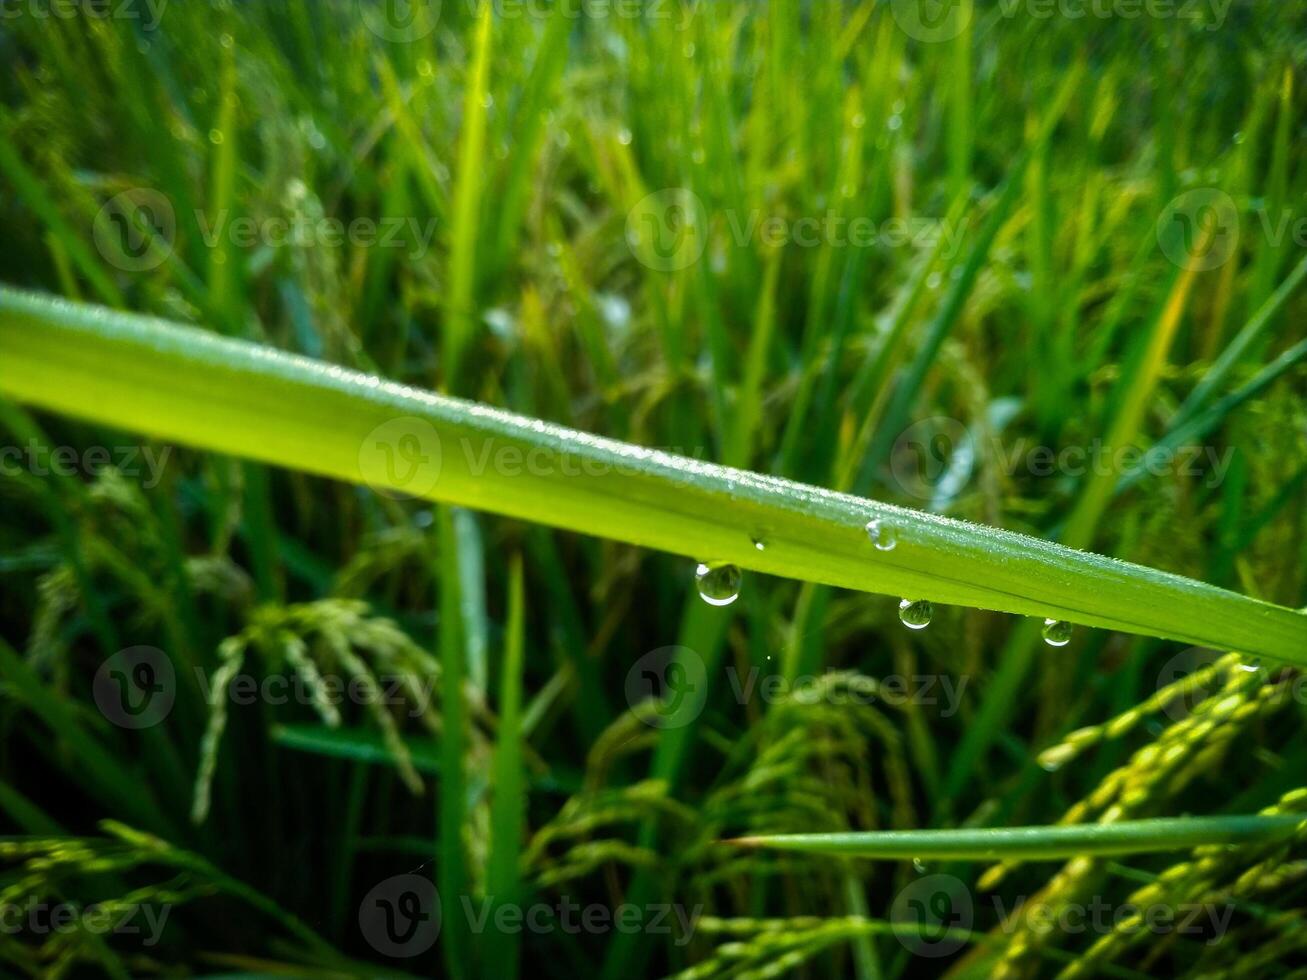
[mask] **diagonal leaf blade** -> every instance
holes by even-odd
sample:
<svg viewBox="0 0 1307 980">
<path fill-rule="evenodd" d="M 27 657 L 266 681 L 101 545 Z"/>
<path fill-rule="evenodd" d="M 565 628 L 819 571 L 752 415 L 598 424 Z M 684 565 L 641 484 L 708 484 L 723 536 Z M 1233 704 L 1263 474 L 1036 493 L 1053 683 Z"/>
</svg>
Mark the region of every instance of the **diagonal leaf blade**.
<svg viewBox="0 0 1307 980">
<path fill-rule="evenodd" d="M 1302 814 L 1275 814 L 1143 819 L 1101 824 L 1031 826 L 1007 828 L 974 828 L 754 836 L 725 841 L 741 847 L 757 847 L 841 858 L 979 860 L 1058 860 L 1085 855 L 1106 856 L 1184 850 L 1207 845 L 1233 845 L 1268 842 L 1292 835 L 1305 823 Z"/>
<path fill-rule="evenodd" d="M 840 587 L 1056 619 L 1220 648 L 1307 666 L 1307 615 L 1199 582 L 998 529 L 979 526 L 607 439 L 172 323 L 0 287 L 0 393 L 37 406 L 166 439 L 356 483 L 367 484 L 705 560 L 731 562 L 745 569 Z M 381 427 L 402 418 L 428 435 L 435 450 L 393 466 L 395 456 L 373 450 Z M 896 530 L 898 545 L 891 551 L 876 550 L 863 529 L 874 518 Z"/>
</svg>

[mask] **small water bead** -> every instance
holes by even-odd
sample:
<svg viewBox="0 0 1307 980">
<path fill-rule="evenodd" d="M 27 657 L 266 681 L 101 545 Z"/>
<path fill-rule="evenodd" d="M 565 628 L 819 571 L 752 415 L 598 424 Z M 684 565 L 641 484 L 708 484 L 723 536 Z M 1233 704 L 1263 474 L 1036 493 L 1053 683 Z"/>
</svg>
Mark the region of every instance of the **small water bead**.
<svg viewBox="0 0 1307 980">
<path fill-rule="evenodd" d="M 696 581 L 699 594 L 708 603 L 715 606 L 725 606 L 734 602 L 739 596 L 742 574 L 736 566 L 729 564 L 716 564 L 700 563 L 696 570 Z"/>
<path fill-rule="evenodd" d="M 1041 633 L 1046 644 L 1055 647 L 1061 647 L 1067 645 L 1071 639 L 1073 628 L 1071 623 L 1050 618 L 1045 620 Z"/>
<path fill-rule="evenodd" d="M 916 600 L 902 599 L 899 606 L 899 617 L 902 623 L 910 629 L 919 630 L 929 625 L 933 617 L 933 605 L 927 600 Z"/>
<path fill-rule="evenodd" d="M 920 874 L 926 874 L 928 871 L 927 865 L 919 858 L 912 858 L 912 864 L 915 871 Z"/>
<path fill-rule="evenodd" d="M 751 537 L 751 540 L 756 550 L 761 552 L 765 550 L 766 546 L 764 539 L 760 536 Z"/>
<path fill-rule="evenodd" d="M 891 551 L 897 546 L 897 532 L 892 526 L 878 519 L 874 519 L 865 524 L 865 529 L 872 544 L 880 551 Z"/>
</svg>

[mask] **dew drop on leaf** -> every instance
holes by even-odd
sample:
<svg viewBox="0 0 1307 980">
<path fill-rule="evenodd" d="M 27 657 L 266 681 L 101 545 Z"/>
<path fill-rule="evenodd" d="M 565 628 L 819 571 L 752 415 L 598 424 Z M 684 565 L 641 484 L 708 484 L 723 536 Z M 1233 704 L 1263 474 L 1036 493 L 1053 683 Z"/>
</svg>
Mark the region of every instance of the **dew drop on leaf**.
<svg viewBox="0 0 1307 980">
<path fill-rule="evenodd" d="M 1050 618 L 1045 620 L 1041 633 L 1046 644 L 1055 647 L 1061 647 L 1067 645 L 1071 638 L 1073 627 L 1071 623 Z"/>
<path fill-rule="evenodd" d="M 696 571 L 696 581 L 699 594 L 708 603 L 715 606 L 726 606 L 735 601 L 739 594 L 742 575 L 735 565 L 700 563 Z"/>
<path fill-rule="evenodd" d="M 865 527 L 869 540 L 879 551 L 892 551 L 897 546 L 897 532 L 892 526 L 879 519 L 873 519 L 867 523 Z"/>
<path fill-rule="evenodd" d="M 933 605 L 927 600 L 916 600 L 902 599 L 899 606 L 899 617 L 902 623 L 911 629 L 918 630 L 922 629 L 929 625 L 933 616 Z"/>
</svg>

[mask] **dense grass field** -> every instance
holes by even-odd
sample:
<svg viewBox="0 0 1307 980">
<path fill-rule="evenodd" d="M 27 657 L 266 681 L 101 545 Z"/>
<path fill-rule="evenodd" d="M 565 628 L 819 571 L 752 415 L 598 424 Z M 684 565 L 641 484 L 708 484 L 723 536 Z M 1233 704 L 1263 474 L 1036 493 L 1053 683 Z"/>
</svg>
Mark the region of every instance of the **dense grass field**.
<svg viewBox="0 0 1307 980">
<path fill-rule="evenodd" d="M 0 975 L 20 977 L 548 977 L 1263 976 L 1307 968 L 1307 252 L 1307 13 L 1296 4 L 1229 0 L 3 0 L 0 25 Z"/>
</svg>

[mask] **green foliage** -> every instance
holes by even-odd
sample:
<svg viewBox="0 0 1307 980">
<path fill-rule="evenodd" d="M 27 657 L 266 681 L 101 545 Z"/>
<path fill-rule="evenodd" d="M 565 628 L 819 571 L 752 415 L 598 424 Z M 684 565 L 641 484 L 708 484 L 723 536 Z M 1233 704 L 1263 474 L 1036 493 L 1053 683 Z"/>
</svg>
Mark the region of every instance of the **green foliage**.
<svg viewBox="0 0 1307 980">
<path fill-rule="evenodd" d="M 1301 963 L 1307 862 L 1302 833 L 1307 580 L 1307 349 L 1301 248 L 1304 16 L 1291 4 L 1174 5 L 1176 14 L 1071 18 L 1038 3 L 718 2 L 423 4 L 409 27 L 384 20 L 405 4 L 347 0 L 103 4 L 137 18 L 30 0 L 0 19 L 0 821 L 0 912 L 33 904 L 78 910 L 69 931 L 0 928 L 0 972 L 22 976 L 822 976 L 1265 975 Z M 444 917 L 435 946 L 394 958 L 364 925 L 375 888 L 409 873 L 439 885 Z M 141 647 L 171 666 L 175 698 L 157 724 L 133 729 L 104 709 L 104 679 L 119 652 Z M 476 928 L 464 912 L 571 904 L 608 911 L 674 904 L 668 931 Z M 443 449 L 437 480 L 399 480 L 370 436 L 400 415 Z M 895 859 L 821 855 L 725 843 L 793 834 L 898 843 Z M 86 909 L 169 908 L 158 941 L 95 926 Z M 737 601 L 710 607 L 694 589 L 698 561 L 745 569 Z M 1196 906 L 1224 922 L 1216 934 L 1150 928 L 1148 910 Z M 973 919 L 905 914 L 944 878 Z M 931 625 L 909 632 L 895 613 L 899 598 L 934 600 Z M 986 850 L 1016 832 L 1070 857 Z M 1044 617 L 1078 623 L 1066 647 L 1040 641 Z M 303 693 L 284 702 L 238 694 L 272 680 Z M 1101 854 L 1092 842 L 1136 835 L 1140 852 Z M 1110 915 L 1091 929 L 1065 926 L 1099 903 Z M 864 527 L 887 520 L 894 549 L 879 550 Z M 1064 465 L 1102 444 L 1107 465 Z"/>
</svg>

